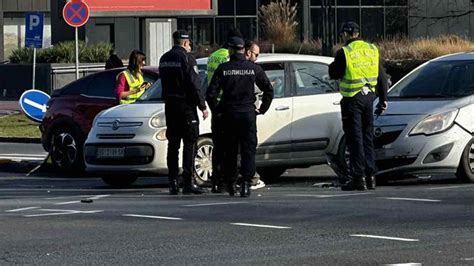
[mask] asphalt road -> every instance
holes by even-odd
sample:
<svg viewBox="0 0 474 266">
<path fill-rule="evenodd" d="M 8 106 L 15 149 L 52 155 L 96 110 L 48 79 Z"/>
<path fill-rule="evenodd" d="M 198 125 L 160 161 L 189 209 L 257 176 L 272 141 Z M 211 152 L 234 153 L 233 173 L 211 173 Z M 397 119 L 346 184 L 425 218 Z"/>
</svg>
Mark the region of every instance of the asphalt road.
<svg viewBox="0 0 474 266">
<path fill-rule="evenodd" d="M 45 174 L 27 177 L 23 174 L 0 172 L 0 264 L 40 264 L 44 265 L 101 264 L 179 264 L 309 264 L 313 265 L 334 264 L 384 264 L 417 263 L 432 265 L 474 264 L 474 185 L 459 184 L 455 180 L 445 177 L 434 180 L 410 180 L 379 187 L 376 191 L 356 192 L 345 192 L 323 184 L 335 178 L 326 167 L 316 167 L 308 169 L 288 171 L 284 177 L 253 193 L 248 199 L 212 194 L 193 196 L 171 196 L 167 195 L 166 178 L 142 178 L 131 189 L 110 189 L 97 178 L 66 178 Z M 92 203 L 80 203 L 87 199 L 92 199 Z"/>
</svg>

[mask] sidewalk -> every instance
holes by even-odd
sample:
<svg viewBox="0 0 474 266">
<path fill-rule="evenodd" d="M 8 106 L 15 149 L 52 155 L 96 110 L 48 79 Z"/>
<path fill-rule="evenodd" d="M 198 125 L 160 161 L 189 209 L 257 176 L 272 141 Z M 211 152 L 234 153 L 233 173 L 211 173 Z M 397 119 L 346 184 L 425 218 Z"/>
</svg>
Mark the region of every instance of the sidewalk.
<svg viewBox="0 0 474 266">
<path fill-rule="evenodd" d="M 20 111 L 20 107 L 19 106 L 18 101 L 0 101 L 0 116 L 6 115 Z"/>
</svg>

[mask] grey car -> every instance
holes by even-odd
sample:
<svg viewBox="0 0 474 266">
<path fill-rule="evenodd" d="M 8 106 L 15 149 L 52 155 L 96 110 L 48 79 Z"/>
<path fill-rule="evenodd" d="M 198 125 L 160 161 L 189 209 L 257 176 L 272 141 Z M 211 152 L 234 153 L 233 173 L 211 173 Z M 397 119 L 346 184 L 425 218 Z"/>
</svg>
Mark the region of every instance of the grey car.
<svg viewBox="0 0 474 266">
<path fill-rule="evenodd" d="M 404 174 L 413 174 L 417 175 L 441 173 L 455 173 L 460 180 L 474 183 L 474 53 L 461 53 L 441 57 L 430 61 L 417 68 L 391 88 L 388 95 L 389 103 L 389 109 L 385 114 L 375 119 L 374 128 L 377 165 L 381 174 L 399 175 Z"/>
</svg>

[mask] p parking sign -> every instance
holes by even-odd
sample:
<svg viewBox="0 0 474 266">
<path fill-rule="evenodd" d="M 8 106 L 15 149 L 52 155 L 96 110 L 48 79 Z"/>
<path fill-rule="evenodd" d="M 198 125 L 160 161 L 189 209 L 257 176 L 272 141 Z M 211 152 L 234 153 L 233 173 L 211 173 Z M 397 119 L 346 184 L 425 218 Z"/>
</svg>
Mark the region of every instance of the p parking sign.
<svg viewBox="0 0 474 266">
<path fill-rule="evenodd" d="M 39 48 L 43 48 L 43 42 L 44 20 L 44 13 L 38 12 L 29 12 L 25 14 L 25 47 Z"/>
</svg>

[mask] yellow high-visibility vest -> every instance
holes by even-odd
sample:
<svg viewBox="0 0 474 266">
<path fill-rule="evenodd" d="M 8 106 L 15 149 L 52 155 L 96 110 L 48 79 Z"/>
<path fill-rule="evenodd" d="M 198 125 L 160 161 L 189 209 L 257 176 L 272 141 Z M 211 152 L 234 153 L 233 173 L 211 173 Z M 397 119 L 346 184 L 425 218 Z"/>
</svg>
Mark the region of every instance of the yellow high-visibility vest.
<svg viewBox="0 0 474 266">
<path fill-rule="evenodd" d="M 224 48 L 220 48 L 211 54 L 208 59 L 207 66 L 207 71 L 208 85 L 209 85 L 215 72 L 219 65 L 228 61 L 229 61 L 229 53 L 228 49 Z"/>
<path fill-rule="evenodd" d="M 130 90 L 138 89 L 144 83 L 144 79 L 142 75 L 138 72 L 138 78 L 137 78 L 127 69 L 123 71 L 116 77 L 119 78 L 120 74 L 124 74 Z M 139 92 L 132 94 L 131 94 L 127 97 L 123 99 L 120 99 L 120 104 L 128 104 L 133 103 L 146 91 L 144 90 L 140 90 Z"/>
<path fill-rule="evenodd" d="M 342 48 L 343 49 L 346 61 L 346 69 L 343 77 L 339 84 L 340 86 L 340 92 L 343 97 L 352 97 L 361 91 L 362 87 L 366 86 L 369 87 L 372 92 L 375 92 L 375 88 L 377 84 L 377 80 L 379 73 L 379 52 L 376 46 L 361 40 L 357 40 Z"/>
</svg>

